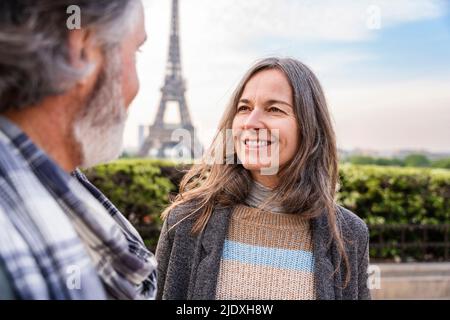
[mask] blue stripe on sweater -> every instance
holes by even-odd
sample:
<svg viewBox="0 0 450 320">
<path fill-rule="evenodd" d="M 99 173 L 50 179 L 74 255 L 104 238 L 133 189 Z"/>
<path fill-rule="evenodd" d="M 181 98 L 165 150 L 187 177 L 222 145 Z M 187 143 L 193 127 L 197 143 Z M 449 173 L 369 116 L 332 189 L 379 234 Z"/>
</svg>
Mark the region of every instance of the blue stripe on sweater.
<svg viewBox="0 0 450 320">
<path fill-rule="evenodd" d="M 314 257 L 312 252 L 301 250 L 293 250 L 255 246 L 229 240 L 225 240 L 222 259 L 227 260 L 231 260 L 253 265 L 267 266 L 282 269 L 286 269 L 300 271 L 313 272 L 314 268 Z"/>
</svg>

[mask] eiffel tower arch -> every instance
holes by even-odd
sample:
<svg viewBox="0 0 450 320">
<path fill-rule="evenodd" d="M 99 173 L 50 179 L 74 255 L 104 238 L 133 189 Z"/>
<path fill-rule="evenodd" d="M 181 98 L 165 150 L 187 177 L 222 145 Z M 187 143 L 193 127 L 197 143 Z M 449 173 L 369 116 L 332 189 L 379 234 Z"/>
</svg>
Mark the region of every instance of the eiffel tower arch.
<svg viewBox="0 0 450 320">
<path fill-rule="evenodd" d="M 202 156 L 203 148 L 195 133 L 195 129 L 192 123 L 185 96 L 186 90 L 186 84 L 182 74 L 180 47 L 179 20 L 179 11 L 178 0 L 172 0 L 172 5 L 169 50 L 163 87 L 161 89 L 161 98 L 154 122 L 149 128 L 148 132 L 139 150 L 139 156 L 144 157 L 149 155 L 150 150 L 157 149 L 157 158 L 166 158 L 166 150 L 172 150 L 176 147 L 181 147 L 190 153 L 191 158 Z M 169 103 L 175 103 L 178 107 L 180 118 L 180 124 L 169 124 L 165 122 L 164 117 Z M 183 141 L 173 140 L 173 136 L 182 130 L 190 138 Z"/>
</svg>

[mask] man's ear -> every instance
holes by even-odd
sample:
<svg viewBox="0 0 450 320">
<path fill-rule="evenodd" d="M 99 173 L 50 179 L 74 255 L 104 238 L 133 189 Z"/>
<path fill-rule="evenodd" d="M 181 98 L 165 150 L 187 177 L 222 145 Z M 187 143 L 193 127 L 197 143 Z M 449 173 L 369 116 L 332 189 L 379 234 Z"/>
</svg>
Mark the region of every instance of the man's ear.
<svg viewBox="0 0 450 320">
<path fill-rule="evenodd" d="M 77 69 L 83 69 L 90 66 L 96 68 L 99 64 L 101 60 L 101 54 L 99 46 L 93 39 L 91 31 L 86 29 L 74 29 L 69 32 L 68 39 L 69 54 L 70 60 L 71 65 Z"/>
</svg>

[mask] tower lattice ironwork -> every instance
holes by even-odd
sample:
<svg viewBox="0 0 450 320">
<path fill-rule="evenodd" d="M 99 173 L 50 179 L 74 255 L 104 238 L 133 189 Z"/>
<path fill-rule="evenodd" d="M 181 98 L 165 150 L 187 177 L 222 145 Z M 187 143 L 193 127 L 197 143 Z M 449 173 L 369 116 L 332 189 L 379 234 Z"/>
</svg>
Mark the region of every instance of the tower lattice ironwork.
<svg viewBox="0 0 450 320">
<path fill-rule="evenodd" d="M 180 48 L 179 17 L 179 6 L 178 0 L 172 0 L 172 6 L 169 49 L 165 75 L 164 84 L 161 90 L 162 95 L 154 122 L 149 128 L 148 132 L 140 148 L 139 156 L 148 156 L 151 149 L 156 149 L 158 157 L 165 158 L 165 150 L 173 148 L 180 145 L 189 151 L 192 156 L 202 154 L 202 146 L 197 138 L 186 101 L 186 83 L 182 75 L 182 70 Z M 176 124 L 165 123 L 164 116 L 170 103 L 177 103 L 180 117 L 180 123 Z M 183 142 L 173 140 L 173 132 L 178 129 L 184 129 L 184 133 L 189 133 L 189 139 L 183 139 Z"/>
</svg>

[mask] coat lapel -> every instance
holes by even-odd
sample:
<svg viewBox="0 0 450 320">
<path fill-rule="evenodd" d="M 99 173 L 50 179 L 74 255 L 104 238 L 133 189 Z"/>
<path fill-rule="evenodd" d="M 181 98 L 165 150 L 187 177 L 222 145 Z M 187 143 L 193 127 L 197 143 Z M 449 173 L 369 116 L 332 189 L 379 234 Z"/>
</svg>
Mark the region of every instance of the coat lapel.
<svg viewBox="0 0 450 320">
<path fill-rule="evenodd" d="M 192 296 L 193 299 L 210 300 L 215 299 L 217 281 L 224 242 L 227 235 L 230 217 L 232 212 L 232 208 L 222 208 L 214 210 L 214 211 L 206 227 L 199 240 L 199 244 L 202 248 L 199 255 L 196 265 L 196 278 L 194 281 L 195 284 Z"/>
<path fill-rule="evenodd" d="M 333 276 L 334 269 L 332 261 L 331 249 L 329 244 L 330 240 L 330 234 L 328 226 L 327 215 L 324 213 L 312 220 L 313 252 L 314 250 L 315 267 L 314 271 L 315 273 L 316 295 L 317 300 L 330 300 L 335 299 L 334 284 L 334 274 Z"/>
</svg>

